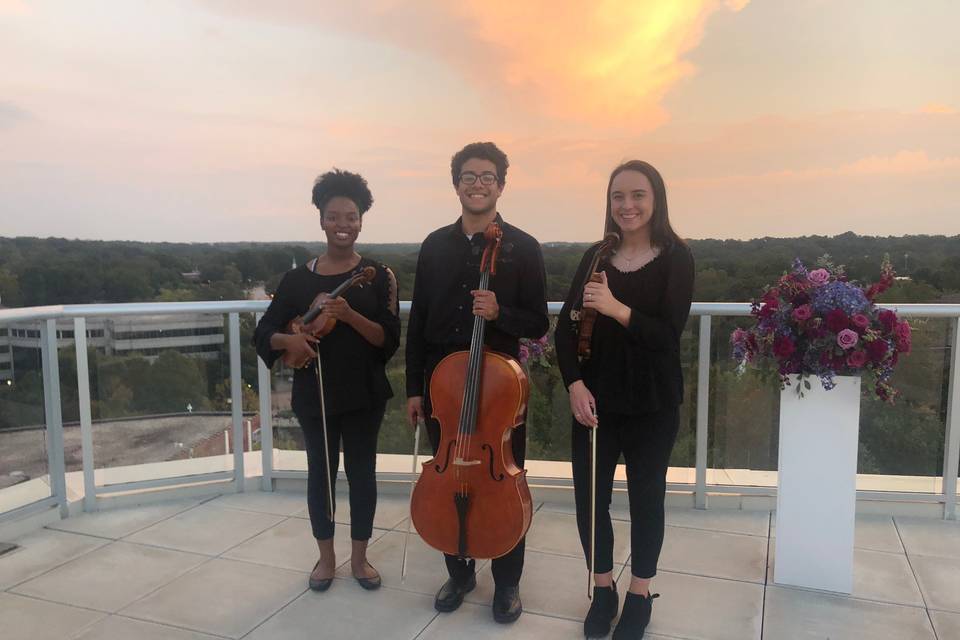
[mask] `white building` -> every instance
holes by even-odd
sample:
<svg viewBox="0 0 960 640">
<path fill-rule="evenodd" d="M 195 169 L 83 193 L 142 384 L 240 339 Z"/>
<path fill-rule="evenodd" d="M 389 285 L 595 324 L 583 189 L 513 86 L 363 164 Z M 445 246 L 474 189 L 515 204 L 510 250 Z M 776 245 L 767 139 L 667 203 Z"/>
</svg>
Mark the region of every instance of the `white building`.
<svg viewBox="0 0 960 640">
<path fill-rule="evenodd" d="M 88 346 L 110 354 L 139 354 L 152 361 L 163 351 L 172 349 L 189 356 L 204 359 L 216 359 L 225 342 L 223 316 L 207 314 L 176 315 L 126 316 L 112 318 L 89 318 L 86 325 Z M 12 380 L 14 371 L 13 348 L 39 350 L 41 346 L 41 321 L 25 321 L 0 327 L 0 381 Z M 59 348 L 69 348 L 74 346 L 74 323 L 68 320 L 57 320 L 57 340 Z"/>
</svg>

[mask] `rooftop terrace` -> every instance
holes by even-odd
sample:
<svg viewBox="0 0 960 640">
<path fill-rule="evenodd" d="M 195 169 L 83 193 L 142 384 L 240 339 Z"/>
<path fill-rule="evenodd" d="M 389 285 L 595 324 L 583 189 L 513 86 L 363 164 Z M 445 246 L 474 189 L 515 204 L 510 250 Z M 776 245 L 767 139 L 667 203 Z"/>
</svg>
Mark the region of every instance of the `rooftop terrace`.
<svg viewBox="0 0 960 640">
<path fill-rule="evenodd" d="M 79 516 L 47 525 L 16 540 L 20 548 L 0 559 L 0 614 L 6 640 L 82 639 L 87 640 L 239 638 L 279 640 L 314 637 L 424 639 L 445 637 L 496 638 L 580 638 L 580 622 L 589 604 L 585 596 L 585 571 L 569 502 L 539 502 L 529 537 L 521 593 L 526 613 L 509 628 L 494 623 L 491 616 L 492 580 L 487 562 L 480 565 L 478 587 L 456 613 L 438 614 L 432 607 L 433 594 L 446 577 L 442 558 L 411 534 L 406 581 L 400 582 L 401 551 L 406 527 L 406 496 L 381 495 L 369 557 L 383 575 L 384 587 L 375 593 L 362 590 L 349 575 L 349 508 L 342 494 L 337 527 L 338 577 L 328 593 L 313 593 L 305 586 L 316 555 L 302 493 L 257 491 L 202 499 L 184 499 Z M 855 591 L 848 597 L 773 585 L 771 560 L 776 539 L 770 512 L 668 508 L 666 540 L 654 589 L 661 594 L 647 637 L 716 640 L 812 638 L 890 640 L 960 639 L 960 523 L 932 519 L 870 515 L 857 516 Z M 617 572 L 629 564 L 627 512 L 614 509 Z"/>
</svg>

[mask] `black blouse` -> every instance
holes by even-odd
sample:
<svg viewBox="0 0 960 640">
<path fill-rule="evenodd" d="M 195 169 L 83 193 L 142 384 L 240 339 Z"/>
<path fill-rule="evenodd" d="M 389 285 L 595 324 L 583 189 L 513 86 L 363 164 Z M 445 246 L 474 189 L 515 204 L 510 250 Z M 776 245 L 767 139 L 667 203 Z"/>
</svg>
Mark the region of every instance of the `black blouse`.
<svg viewBox="0 0 960 640">
<path fill-rule="evenodd" d="M 591 357 L 581 362 L 577 357 L 578 326 L 571 318 L 571 310 L 580 308 L 585 275 L 598 245 L 591 246 L 582 259 L 559 317 L 555 335 L 557 358 L 565 386 L 581 379 L 594 396 L 599 410 L 628 415 L 637 415 L 679 405 L 683 399 L 683 380 L 679 349 L 680 337 L 689 315 L 694 281 L 694 262 L 688 246 L 676 243 L 641 268 L 630 272 L 622 272 L 604 261 L 599 268 L 606 273 L 610 292 L 621 302 L 631 308 L 630 322 L 626 328 L 612 318 L 598 313 L 591 344 Z"/>
<path fill-rule="evenodd" d="M 307 312 L 317 294 L 330 291 L 366 266 L 373 266 L 376 270 L 375 278 L 370 285 L 352 287 L 342 294 L 352 309 L 384 328 L 384 346 L 375 347 L 345 322 L 338 322 L 330 333 L 319 340 L 326 412 L 328 416 L 371 407 L 392 397 L 393 393 L 385 372 L 385 365 L 399 347 L 400 323 L 396 278 L 387 266 L 362 257 L 355 270 L 335 275 L 323 275 L 312 272 L 305 265 L 287 272 L 280 282 L 273 300 L 258 324 L 253 337 L 258 354 L 269 368 L 282 355 L 282 351 L 272 350 L 269 340 L 274 333 L 284 330 L 290 320 Z M 295 370 L 291 403 L 293 410 L 300 415 L 320 415 L 320 406 L 315 369 L 311 362 L 311 367 Z"/>
</svg>

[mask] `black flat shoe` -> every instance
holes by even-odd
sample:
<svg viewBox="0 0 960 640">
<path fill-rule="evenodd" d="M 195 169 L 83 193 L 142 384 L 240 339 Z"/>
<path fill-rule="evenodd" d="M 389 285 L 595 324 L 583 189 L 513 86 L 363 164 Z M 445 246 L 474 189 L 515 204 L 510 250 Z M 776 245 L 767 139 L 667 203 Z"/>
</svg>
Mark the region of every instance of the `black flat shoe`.
<svg viewBox="0 0 960 640">
<path fill-rule="evenodd" d="M 626 595 L 620 619 L 613 633 L 613 640 L 641 640 L 652 615 L 652 601 L 660 594 L 651 594 L 643 596 L 629 592 Z"/>
<path fill-rule="evenodd" d="M 309 588 L 314 591 L 319 592 L 323 592 L 329 589 L 333 581 L 333 577 L 329 578 L 317 579 L 313 577 L 312 571 L 309 580 Z M 319 559 L 313 569 L 314 572 L 320 563 Z"/>
<path fill-rule="evenodd" d="M 496 586 L 492 605 L 493 617 L 496 622 L 504 624 L 513 622 L 519 618 L 522 612 L 522 604 L 519 595 L 519 586 L 502 587 Z"/>
<path fill-rule="evenodd" d="M 476 576 L 472 572 L 466 582 L 462 582 L 458 581 L 453 578 L 448 579 L 438 592 L 435 599 L 435 610 L 442 612 L 450 612 L 455 610 L 461 605 L 466 594 L 473 590 L 476 586 Z"/>
<path fill-rule="evenodd" d="M 362 577 L 354 575 L 355 578 L 359 585 L 366 590 L 375 590 L 380 588 L 382 583 L 381 577 L 378 571 L 376 576 L 372 578 Z M 376 571 L 376 570 L 369 562 L 366 564 Z"/>
<path fill-rule="evenodd" d="M 607 636 L 610 632 L 612 620 L 617 616 L 619 601 L 615 582 L 609 587 L 603 587 L 595 586 L 593 590 L 593 596 L 591 605 L 584 620 L 583 627 L 585 638 L 602 638 Z"/>
</svg>

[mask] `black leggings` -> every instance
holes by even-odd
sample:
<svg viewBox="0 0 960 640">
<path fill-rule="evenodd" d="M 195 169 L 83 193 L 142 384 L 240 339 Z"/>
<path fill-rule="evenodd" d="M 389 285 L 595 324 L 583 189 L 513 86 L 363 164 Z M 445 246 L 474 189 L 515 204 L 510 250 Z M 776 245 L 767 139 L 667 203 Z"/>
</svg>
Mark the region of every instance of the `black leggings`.
<svg viewBox="0 0 960 640">
<path fill-rule="evenodd" d="M 327 430 L 330 446 L 330 465 L 334 487 L 339 466 L 339 444 L 342 439 L 345 470 L 349 486 L 349 500 L 351 512 L 351 539 L 359 541 L 367 540 L 371 537 L 377 498 L 376 468 L 377 439 L 385 409 L 385 402 L 371 409 L 356 411 L 327 417 Z M 320 416 L 298 415 L 304 436 L 308 465 L 308 480 L 307 491 L 308 509 L 314 537 L 319 540 L 333 539 L 335 528 L 327 513 L 327 467 L 324 461 L 323 428 Z"/>
<path fill-rule="evenodd" d="M 631 522 L 631 574 L 646 579 L 654 577 L 664 535 L 664 503 L 668 462 L 679 428 L 679 408 L 673 407 L 651 414 L 631 416 L 600 412 L 597 439 L 596 558 L 595 573 L 605 573 L 613 570 L 613 528 L 609 512 L 615 468 L 622 452 L 625 459 Z M 585 557 L 589 567 L 590 521 L 590 455 L 589 430 L 574 420 L 572 431 L 572 463 L 575 493 L 577 523 Z"/>
</svg>

